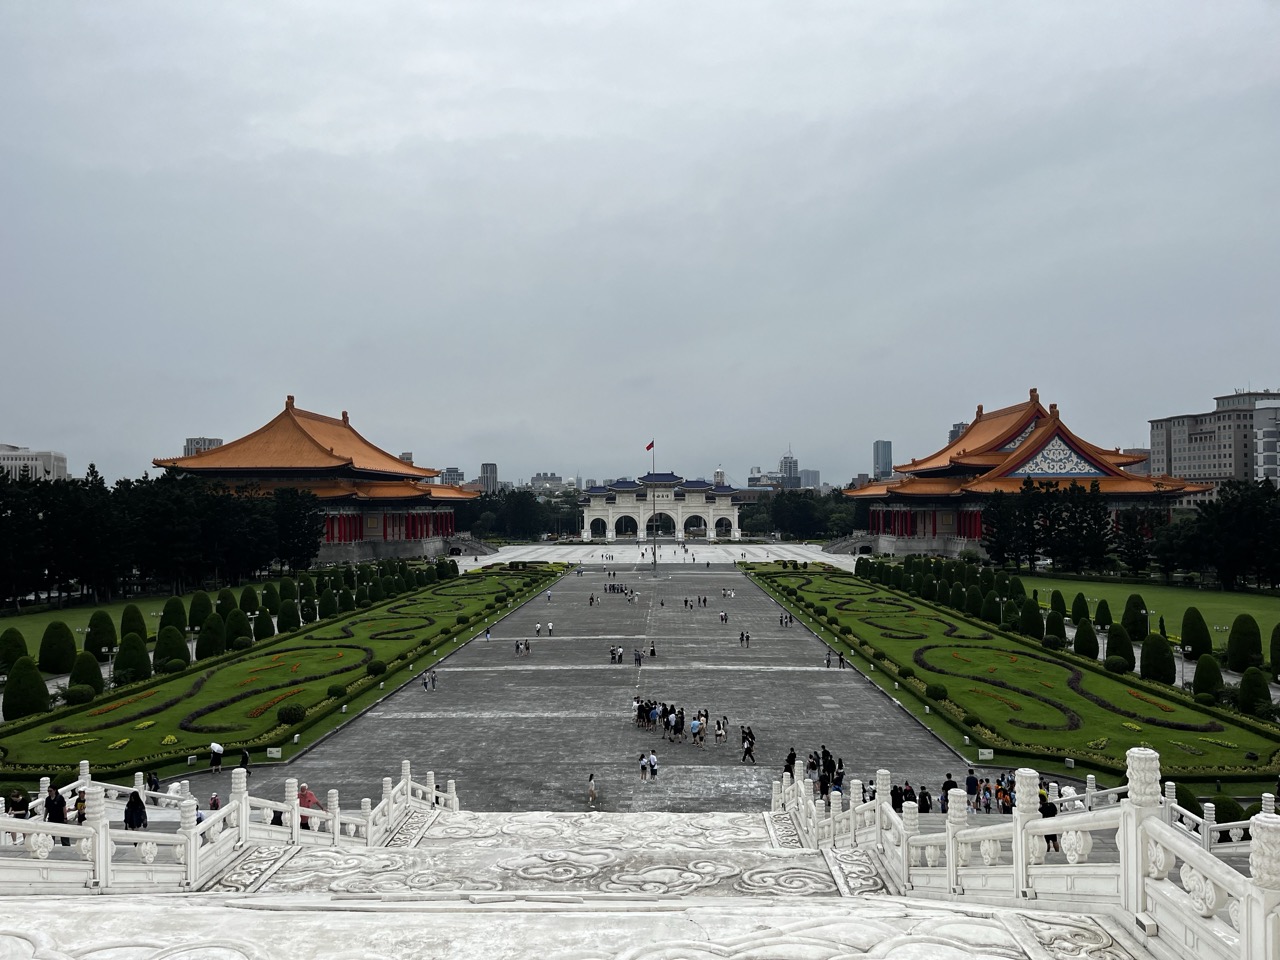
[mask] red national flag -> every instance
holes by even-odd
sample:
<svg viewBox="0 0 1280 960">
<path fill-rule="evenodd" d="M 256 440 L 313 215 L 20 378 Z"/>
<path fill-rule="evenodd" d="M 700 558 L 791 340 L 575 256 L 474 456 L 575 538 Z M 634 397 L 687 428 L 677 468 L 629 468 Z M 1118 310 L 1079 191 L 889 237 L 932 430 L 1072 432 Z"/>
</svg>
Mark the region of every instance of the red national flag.
<svg viewBox="0 0 1280 960">
<path fill-rule="evenodd" d="M 653 451 L 655 443 L 652 439 L 646 447 L 646 451 Z"/>
</svg>

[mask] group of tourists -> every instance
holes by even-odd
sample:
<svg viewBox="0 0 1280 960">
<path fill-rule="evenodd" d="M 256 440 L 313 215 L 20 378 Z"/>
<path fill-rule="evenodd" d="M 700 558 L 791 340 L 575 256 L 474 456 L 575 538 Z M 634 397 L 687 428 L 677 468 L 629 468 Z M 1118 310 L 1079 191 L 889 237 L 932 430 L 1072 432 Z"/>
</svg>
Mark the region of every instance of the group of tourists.
<svg viewBox="0 0 1280 960">
<path fill-rule="evenodd" d="M 540 637 L 541 635 L 542 625 L 540 621 L 535 623 L 535 636 Z M 553 636 L 554 624 L 549 621 L 547 625 L 548 637 Z"/>
<path fill-rule="evenodd" d="M 529 656 L 531 652 L 531 641 L 527 639 L 519 639 L 515 641 L 515 654 L 516 658 Z"/>
<path fill-rule="evenodd" d="M 806 760 L 803 777 L 809 781 L 818 797 L 830 806 L 832 790 L 842 792 L 845 772 L 842 758 L 836 758 L 824 743 L 819 750 L 810 752 Z M 793 745 L 787 754 L 783 767 L 784 773 L 796 778 L 797 755 Z"/>
<path fill-rule="evenodd" d="M 794 616 L 790 612 L 784 611 L 779 615 L 779 627 L 790 627 L 794 621 Z"/>
<path fill-rule="evenodd" d="M 604 586 L 604 593 L 633 595 L 635 591 L 633 587 L 626 583 L 606 583 Z M 589 600 L 589 606 L 595 602 L 594 593 Z"/>
<path fill-rule="evenodd" d="M 692 742 L 695 746 L 704 747 L 708 735 L 713 736 L 713 744 L 726 743 L 728 738 L 728 717 L 723 717 L 713 720 L 706 709 L 699 710 L 692 719 L 687 721 L 684 708 L 654 700 L 643 700 L 637 695 L 634 700 L 634 721 L 637 727 L 661 734 L 665 740 L 674 743 Z"/>
</svg>

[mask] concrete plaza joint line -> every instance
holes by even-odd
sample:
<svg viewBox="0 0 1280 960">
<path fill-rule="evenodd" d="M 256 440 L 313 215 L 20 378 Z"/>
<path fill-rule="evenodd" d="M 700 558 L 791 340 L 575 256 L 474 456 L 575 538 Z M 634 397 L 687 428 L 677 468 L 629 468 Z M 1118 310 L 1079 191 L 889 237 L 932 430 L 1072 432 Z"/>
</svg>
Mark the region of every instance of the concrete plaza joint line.
<svg viewBox="0 0 1280 960">
<path fill-rule="evenodd" d="M 485 811 L 586 810 L 586 777 L 594 773 L 598 794 L 595 809 L 603 811 L 758 811 L 765 808 L 790 746 L 803 758 L 824 744 L 845 763 L 846 779 L 870 781 L 881 766 L 937 794 L 945 773 L 963 774 L 962 760 L 854 669 L 825 668 L 826 646 L 803 626 L 778 627 L 779 605 L 730 563 L 744 550 L 764 555 L 764 548 L 691 546 L 696 563 L 640 564 L 637 548 L 614 545 L 615 562 L 601 563 L 599 548 L 527 548 L 512 553 L 515 560 L 536 552 L 546 559 L 585 562 L 584 576 L 570 574 L 539 595 L 494 625 L 489 642 L 480 636 L 437 665 L 438 688 L 429 692 L 413 681 L 287 767 L 258 768 L 251 787 L 256 796 L 282 796 L 284 777 L 295 777 L 319 793 L 338 788 L 345 805 L 358 804 L 403 757 L 456 783 L 467 809 Z M 699 708 L 729 719 L 730 739 L 723 745 L 673 744 L 633 726 L 632 703 L 635 695 L 683 706 L 689 719 Z M 660 775 L 657 783 L 639 781 L 638 756 L 652 749 L 658 753 Z M 741 763 L 740 725 L 750 726 L 756 737 L 755 766 Z M 635 603 L 605 590 L 607 584 L 627 585 L 638 593 Z M 197 798 L 217 788 L 201 773 L 191 783 Z M 515 640 L 530 639 L 531 655 L 515 657 Z M 609 647 L 623 647 L 623 664 L 610 664 Z M 707 596 L 707 607 L 685 609 L 684 600 Z M 636 648 L 647 653 L 641 669 L 632 664 Z M 738 643 L 743 631 L 751 634 L 749 650 Z"/>
</svg>

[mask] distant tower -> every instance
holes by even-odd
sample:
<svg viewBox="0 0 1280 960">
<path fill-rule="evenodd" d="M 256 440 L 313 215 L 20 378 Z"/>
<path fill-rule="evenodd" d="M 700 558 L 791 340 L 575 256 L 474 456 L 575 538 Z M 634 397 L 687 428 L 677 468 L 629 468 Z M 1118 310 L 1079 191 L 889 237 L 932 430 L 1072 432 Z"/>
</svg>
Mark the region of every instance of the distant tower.
<svg viewBox="0 0 1280 960">
<path fill-rule="evenodd" d="M 956 441 L 970 425 L 966 422 L 959 422 L 952 425 L 948 435 L 948 444 Z"/>
<path fill-rule="evenodd" d="M 793 456 L 789 446 L 787 453 L 780 458 L 779 467 L 779 473 L 784 479 L 791 478 L 799 478 L 799 472 L 798 459 Z"/>
<path fill-rule="evenodd" d="M 482 486 L 483 492 L 487 494 L 497 494 L 499 487 L 496 463 L 482 463 L 480 471 L 480 479 Z"/>
<path fill-rule="evenodd" d="M 722 467 L 717 467 L 713 474 L 713 482 L 715 486 L 722 487 L 726 485 L 726 473 Z"/>
<path fill-rule="evenodd" d="M 885 479 L 892 476 L 893 470 L 892 442 L 888 440 L 876 440 L 873 445 L 873 474 L 876 479 Z"/>
<path fill-rule="evenodd" d="M 401 452 L 398 459 L 403 462 L 410 464 L 414 462 L 413 454 L 411 451 Z"/>
</svg>

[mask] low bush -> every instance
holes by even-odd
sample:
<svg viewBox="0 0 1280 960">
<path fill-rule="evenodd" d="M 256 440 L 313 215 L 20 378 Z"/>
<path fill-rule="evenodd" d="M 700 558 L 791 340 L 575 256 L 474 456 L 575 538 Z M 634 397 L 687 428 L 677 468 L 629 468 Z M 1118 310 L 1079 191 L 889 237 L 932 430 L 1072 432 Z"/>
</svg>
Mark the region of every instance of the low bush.
<svg viewBox="0 0 1280 960">
<path fill-rule="evenodd" d="M 327 690 L 327 694 L 329 698 L 337 699 L 345 696 L 347 692 L 345 684 L 335 683 L 328 686 Z"/>
<path fill-rule="evenodd" d="M 277 720 L 280 725 L 293 725 L 302 722 L 306 716 L 305 708 L 299 704 L 286 704 L 277 709 Z"/>
<path fill-rule="evenodd" d="M 1104 664 L 1104 668 L 1109 672 L 1115 674 L 1123 674 L 1129 672 L 1130 667 L 1128 662 L 1123 656 L 1116 655 L 1106 657 Z"/>
<path fill-rule="evenodd" d="M 387 667 L 384 661 L 373 659 L 366 666 L 366 671 L 369 676 L 375 677 L 383 675 L 387 672 Z"/>
<path fill-rule="evenodd" d="M 926 685 L 925 694 L 928 698 L 937 701 L 942 701 L 947 699 L 947 689 L 944 684 L 933 683 Z"/>
<path fill-rule="evenodd" d="M 82 705 L 92 702 L 96 695 L 94 688 L 87 684 L 73 684 L 66 689 L 65 698 L 66 703 L 70 705 Z"/>
</svg>

